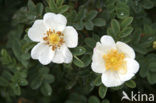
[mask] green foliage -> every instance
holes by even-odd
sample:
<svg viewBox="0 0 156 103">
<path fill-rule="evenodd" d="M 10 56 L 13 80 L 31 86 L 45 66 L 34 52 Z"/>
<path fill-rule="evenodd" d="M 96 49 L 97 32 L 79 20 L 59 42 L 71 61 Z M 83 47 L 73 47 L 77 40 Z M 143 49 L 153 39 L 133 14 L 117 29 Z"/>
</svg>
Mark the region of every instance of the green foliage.
<svg viewBox="0 0 156 103">
<path fill-rule="evenodd" d="M 106 87 L 103 85 L 102 84 L 99 88 L 99 96 L 103 99 L 106 95 L 107 91 L 107 87 Z"/>
<path fill-rule="evenodd" d="M 135 81 L 131 80 L 130 80 L 125 83 L 127 87 L 131 88 L 135 88 L 136 86 L 136 85 Z"/>
<path fill-rule="evenodd" d="M 69 8 L 69 6 L 67 5 L 63 5 L 64 1 L 65 0 L 55 0 L 57 1 L 53 0 L 47 0 L 47 2 L 49 6 L 50 7 L 46 7 L 46 11 L 49 12 L 59 13 L 63 13 L 67 11 Z"/>
<path fill-rule="evenodd" d="M 156 92 L 155 88 L 156 80 L 156 56 L 155 49 L 153 47 L 153 42 L 156 41 L 156 22 L 155 18 L 156 2 L 155 0 L 27 0 L 0 0 L 0 10 L 2 15 L 0 15 L 0 32 L 1 36 L 0 40 L 0 102 L 5 103 L 120 103 L 122 92 L 124 90 L 129 91 L 138 91 L 154 93 Z M 51 63 L 46 66 L 41 65 L 37 60 L 31 60 L 31 49 L 37 44 L 31 41 L 27 35 L 28 30 L 37 19 L 42 19 L 46 12 L 62 13 L 67 19 L 67 25 L 72 26 L 77 30 L 79 38 L 78 47 L 69 49 L 73 55 L 73 61 L 69 64 L 59 64 Z M 136 56 L 136 60 L 139 62 L 140 66 L 139 72 L 130 80 L 117 87 L 108 88 L 104 86 L 101 80 L 101 75 L 92 71 L 91 66 L 93 50 L 97 42 L 100 42 L 100 38 L 104 35 L 110 35 L 117 41 L 122 41 L 128 44 L 135 50 Z"/>
<path fill-rule="evenodd" d="M 98 97 L 94 96 L 90 96 L 88 100 L 88 103 L 100 103 L 100 101 Z"/>
</svg>

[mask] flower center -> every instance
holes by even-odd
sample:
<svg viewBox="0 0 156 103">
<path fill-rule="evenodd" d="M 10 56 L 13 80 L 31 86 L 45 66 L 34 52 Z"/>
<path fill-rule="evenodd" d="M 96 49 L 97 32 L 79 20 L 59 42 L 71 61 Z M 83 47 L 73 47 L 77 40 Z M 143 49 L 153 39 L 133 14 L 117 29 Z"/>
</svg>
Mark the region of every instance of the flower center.
<svg viewBox="0 0 156 103">
<path fill-rule="evenodd" d="M 57 45 L 59 43 L 60 39 L 60 37 L 55 33 L 51 34 L 53 35 L 49 35 L 49 42 L 50 44 L 54 44 Z"/>
<path fill-rule="evenodd" d="M 106 70 L 118 71 L 118 70 L 122 69 L 126 69 L 125 66 L 126 62 L 124 60 L 125 56 L 124 53 L 121 53 L 116 50 L 112 50 L 114 49 L 111 50 L 106 54 L 103 55 L 103 58 L 105 62 Z"/>
<path fill-rule="evenodd" d="M 56 50 L 55 49 L 60 47 L 64 42 L 63 35 L 64 37 L 64 34 L 60 32 L 55 32 L 55 30 L 51 31 L 50 28 L 45 35 L 47 36 L 43 38 L 44 42 L 45 40 L 47 44 L 51 46 L 52 46 L 52 50 Z"/>
</svg>

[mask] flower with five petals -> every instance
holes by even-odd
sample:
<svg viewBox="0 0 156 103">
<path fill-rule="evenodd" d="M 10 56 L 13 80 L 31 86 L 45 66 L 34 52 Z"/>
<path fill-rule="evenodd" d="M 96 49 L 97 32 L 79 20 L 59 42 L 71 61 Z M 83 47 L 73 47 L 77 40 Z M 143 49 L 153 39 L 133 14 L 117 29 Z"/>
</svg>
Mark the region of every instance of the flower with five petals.
<svg viewBox="0 0 156 103">
<path fill-rule="evenodd" d="M 35 45 L 31 51 L 31 56 L 33 59 L 37 59 L 39 60 L 41 64 L 46 65 L 50 63 L 50 62 L 57 63 L 69 63 L 71 62 L 73 57 L 72 54 L 68 48 L 74 48 L 77 46 L 78 42 L 78 34 L 76 30 L 71 26 L 66 26 L 67 22 L 67 21 L 66 17 L 60 14 L 50 13 L 46 13 L 43 18 L 44 19 L 36 20 L 32 26 L 28 31 L 28 37 L 33 41 L 38 43 L 39 44 Z"/>
</svg>

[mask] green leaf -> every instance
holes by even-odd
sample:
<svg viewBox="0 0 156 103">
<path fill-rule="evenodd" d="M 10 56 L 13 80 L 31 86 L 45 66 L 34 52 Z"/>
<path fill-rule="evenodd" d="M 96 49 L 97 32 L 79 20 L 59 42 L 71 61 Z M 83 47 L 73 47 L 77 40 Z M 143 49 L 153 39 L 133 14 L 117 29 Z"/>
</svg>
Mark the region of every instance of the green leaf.
<svg viewBox="0 0 156 103">
<path fill-rule="evenodd" d="M 150 84 L 155 84 L 156 82 L 156 78 L 155 80 L 156 76 L 156 73 L 154 72 L 150 72 L 152 71 L 148 72 L 147 76 L 147 80 L 148 80 Z"/>
<path fill-rule="evenodd" d="M 77 66 L 81 68 L 82 68 L 86 65 L 85 64 L 82 60 L 75 56 L 74 57 L 73 63 Z"/>
<path fill-rule="evenodd" d="M 28 85 L 28 81 L 26 79 L 22 79 L 22 81 L 21 79 L 19 85 L 24 86 Z"/>
<path fill-rule="evenodd" d="M 124 18 L 129 16 L 129 8 L 127 4 L 123 2 L 118 2 L 116 6 L 116 10 L 117 16 L 119 19 L 124 19 Z"/>
<path fill-rule="evenodd" d="M 135 88 L 136 86 L 136 85 L 135 81 L 131 80 L 130 80 L 125 83 L 127 87 L 131 88 Z"/>
<path fill-rule="evenodd" d="M 29 0 L 28 3 L 28 7 L 29 11 L 35 11 L 35 7 L 36 7 L 32 0 Z"/>
<path fill-rule="evenodd" d="M 120 32 L 120 25 L 118 21 L 114 19 L 111 21 L 111 26 L 114 33 L 117 34 Z"/>
<path fill-rule="evenodd" d="M 106 95 L 107 91 L 107 87 L 106 87 L 103 85 L 102 84 L 99 88 L 99 92 L 98 90 L 99 96 L 103 99 Z"/>
<path fill-rule="evenodd" d="M 113 31 L 112 28 L 108 28 L 107 31 L 107 35 L 109 35 L 113 37 L 117 36 L 116 35 Z"/>
<path fill-rule="evenodd" d="M 100 40 L 100 38 L 97 34 L 93 34 L 93 38 L 96 42 Z"/>
<path fill-rule="evenodd" d="M 100 103 L 100 102 L 99 98 L 95 96 L 91 96 L 90 98 L 89 96 L 88 103 Z"/>
<path fill-rule="evenodd" d="M 13 76 L 10 72 L 6 70 L 6 72 L 5 70 L 2 74 L 2 78 L 3 76 L 6 80 L 7 78 L 6 82 L 7 80 L 10 81 L 11 80 Z"/>
<path fill-rule="evenodd" d="M 85 53 L 86 53 L 86 49 L 84 47 L 80 46 L 77 47 L 73 49 L 71 49 L 73 55 L 79 56 Z"/>
<path fill-rule="evenodd" d="M 122 89 L 123 87 L 123 85 L 122 85 L 115 87 L 111 87 L 111 90 L 114 91 L 118 91 Z"/>
<path fill-rule="evenodd" d="M 102 103 L 110 103 L 109 100 L 106 99 L 101 102 Z"/>
<path fill-rule="evenodd" d="M 21 94 L 21 90 L 19 85 L 17 84 L 12 84 L 11 86 L 13 90 L 14 93 L 19 96 Z"/>
<path fill-rule="evenodd" d="M 142 0 L 142 3 L 141 1 L 143 8 L 148 9 L 150 9 L 154 7 L 154 6 L 151 0 Z"/>
<path fill-rule="evenodd" d="M 139 45 L 135 45 L 137 46 L 133 46 L 133 47 L 135 50 L 137 52 L 144 55 L 147 53 L 147 49 Z"/>
<path fill-rule="evenodd" d="M 148 69 L 149 68 L 151 72 L 156 72 L 156 62 L 153 62 L 149 63 Z"/>
<path fill-rule="evenodd" d="M 44 83 L 41 87 L 41 89 L 40 89 L 43 95 L 48 96 L 50 96 L 52 92 L 52 88 L 51 87 L 48 83 Z"/>
<path fill-rule="evenodd" d="M 85 96 L 77 93 L 71 93 L 69 99 L 69 100 L 73 102 L 70 103 L 87 103 L 87 100 Z M 68 101 L 68 103 L 69 103 L 69 102 Z"/>
<path fill-rule="evenodd" d="M 85 20 L 89 21 L 92 20 L 97 16 L 98 12 L 94 10 L 93 10 L 89 12 L 86 17 Z"/>
<path fill-rule="evenodd" d="M 91 56 L 87 54 L 88 55 L 83 56 L 80 60 L 78 57 L 74 56 L 75 59 L 74 59 L 73 63 L 77 66 L 81 68 L 83 68 L 89 65 L 91 61 Z"/>
<path fill-rule="evenodd" d="M 45 74 L 44 77 L 44 82 L 49 83 L 53 83 L 55 81 L 55 77 L 53 75 L 49 74 Z"/>
<path fill-rule="evenodd" d="M 68 5 L 64 5 L 59 9 L 59 13 L 65 13 L 69 8 L 69 6 Z"/>
<path fill-rule="evenodd" d="M 120 34 L 120 37 L 123 38 L 128 36 L 132 33 L 133 29 L 132 27 L 127 27 L 123 29 Z"/>
<path fill-rule="evenodd" d="M 0 78 L 0 86 L 6 87 L 5 86 L 9 85 L 9 83 L 5 78 L 1 77 Z"/>
<path fill-rule="evenodd" d="M 93 39 L 89 37 L 85 39 L 85 42 L 88 47 L 93 48 L 95 47 L 96 43 L 97 42 Z"/>
<path fill-rule="evenodd" d="M 41 85 L 43 80 L 44 79 L 39 76 L 37 76 L 34 78 L 33 79 L 30 85 L 32 89 L 38 89 Z"/>
<path fill-rule="evenodd" d="M 145 58 L 141 58 L 141 60 L 139 60 L 140 66 L 139 74 L 142 78 L 146 77 L 147 74 L 149 70 L 147 69 L 148 67 L 147 60 Z"/>
<path fill-rule="evenodd" d="M 38 3 L 36 6 L 36 11 L 37 9 L 36 13 L 37 11 L 37 15 L 41 16 L 43 12 L 43 10 L 44 8 L 42 3 Z"/>
<path fill-rule="evenodd" d="M 84 63 L 84 67 L 88 66 L 91 62 L 91 56 L 89 55 L 84 55 L 81 59 Z"/>
<path fill-rule="evenodd" d="M 97 26 L 102 27 L 100 26 L 105 26 L 106 25 L 106 21 L 102 18 L 97 18 L 93 20 L 94 25 Z"/>
<path fill-rule="evenodd" d="M 121 23 L 121 28 L 124 28 L 128 26 L 132 23 L 133 19 L 133 17 L 128 17 L 124 19 Z"/>
<path fill-rule="evenodd" d="M 94 24 L 93 25 L 92 21 L 86 21 L 84 24 L 86 29 L 89 30 L 93 30 Z"/>
<path fill-rule="evenodd" d="M 54 0 L 47 0 L 48 2 L 49 7 L 51 11 L 58 12 L 56 11 L 57 7 L 57 6 Z"/>
<path fill-rule="evenodd" d="M 101 76 L 97 76 L 95 80 L 94 79 L 93 83 L 95 86 L 100 86 L 102 84 L 101 80 Z"/>
<path fill-rule="evenodd" d="M 56 0 L 57 7 L 58 6 L 59 6 L 63 5 L 64 1 L 65 0 Z"/>
</svg>

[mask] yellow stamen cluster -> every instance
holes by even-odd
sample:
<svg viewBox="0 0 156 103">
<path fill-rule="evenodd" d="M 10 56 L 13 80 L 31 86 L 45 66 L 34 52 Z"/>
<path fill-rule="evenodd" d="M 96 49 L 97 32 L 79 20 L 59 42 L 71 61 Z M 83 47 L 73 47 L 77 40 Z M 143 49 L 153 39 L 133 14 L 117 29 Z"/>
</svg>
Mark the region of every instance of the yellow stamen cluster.
<svg viewBox="0 0 156 103">
<path fill-rule="evenodd" d="M 125 56 L 124 53 L 121 53 L 116 50 L 112 50 L 114 49 L 111 50 L 106 54 L 103 55 L 103 58 L 105 62 L 106 70 L 118 71 L 118 70 L 122 69 L 126 69 L 125 66 L 126 62 L 124 60 Z"/>
<path fill-rule="evenodd" d="M 64 42 L 63 35 L 64 37 L 64 34 L 60 32 L 55 32 L 55 30 L 51 31 L 50 28 L 46 33 L 45 35 L 47 36 L 42 39 L 46 41 L 48 45 L 52 46 L 52 50 L 56 50 L 55 49 L 60 47 Z"/>
</svg>

